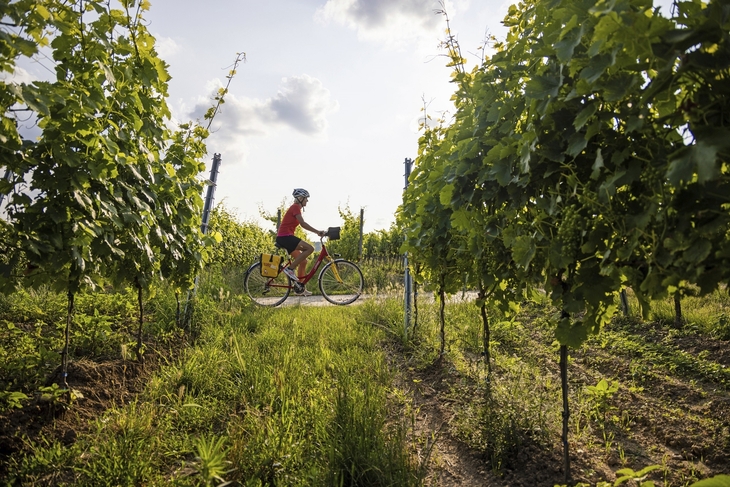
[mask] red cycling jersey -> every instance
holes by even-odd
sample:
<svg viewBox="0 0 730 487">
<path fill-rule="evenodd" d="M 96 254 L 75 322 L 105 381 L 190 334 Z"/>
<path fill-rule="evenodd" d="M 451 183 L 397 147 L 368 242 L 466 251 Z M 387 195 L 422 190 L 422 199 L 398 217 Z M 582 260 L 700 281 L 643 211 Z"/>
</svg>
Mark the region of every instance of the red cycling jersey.
<svg viewBox="0 0 730 487">
<path fill-rule="evenodd" d="M 296 217 L 301 214 L 302 207 L 299 203 L 294 203 L 287 211 L 284 216 L 282 220 L 278 231 L 276 236 L 289 236 L 294 235 L 296 229 L 300 224 Z"/>
</svg>

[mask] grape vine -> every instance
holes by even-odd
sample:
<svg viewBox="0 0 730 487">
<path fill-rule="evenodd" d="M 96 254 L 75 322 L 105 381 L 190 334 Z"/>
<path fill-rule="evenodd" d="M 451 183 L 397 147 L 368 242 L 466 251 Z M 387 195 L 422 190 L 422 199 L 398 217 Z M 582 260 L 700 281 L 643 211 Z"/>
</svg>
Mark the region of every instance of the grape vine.
<svg viewBox="0 0 730 487">
<path fill-rule="evenodd" d="M 728 225 L 730 218 L 728 98 L 724 89 L 728 81 L 728 3 L 719 1 L 702 6 L 694 2 L 679 2 L 673 19 L 659 15 L 650 3 L 642 0 L 596 1 L 555 0 L 546 2 L 527 1 L 511 8 L 505 22 L 511 29 L 506 43 L 497 43 L 495 54 L 468 74 L 457 70 L 456 114 L 451 125 L 426 130 L 400 217 L 408 226 L 407 250 L 434 255 L 432 270 L 447 264 L 450 253 L 463 256 L 495 252 L 511 272 L 484 277 L 521 284 L 524 290 L 539 284 L 563 310 L 578 318 L 557 328 L 560 342 L 575 346 L 614 315 L 615 292 L 629 285 L 645 303 L 694 284 L 705 294 L 728 282 Z"/>
<path fill-rule="evenodd" d="M 108 285 L 135 287 L 139 293 L 141 326 L 142 292 L 163 277 L 180 291 L 189 288 L 204 259 L 206 244 L 216 236 L 204 236 L 200 229 L 203 184 L 199 179 L 208 131 L 196 123 L 181 125 L 175 133 L 168 128 L 170 112 L 166 102 L 169 76 L 166 63 L 157 55 L 154 38 L 148 33 L 143 16 L 150 6 L 147 0 L 78 0 L 66 2 L 55 0 L 2 1 L 4 18 L 1 31 L 0 70 L 12 75 L 21 59 L 37 56 L 42 49 L 53 57 L 55 79 L 50 81 L 17 82 L 10 78 L 0 86 L 0 148 L 5 174 L 0 186 L 5 213 L 1 223 L 3 257 L 0 261 L 0 291 L 8 293 L 20 286 L 48 285 L 69 294 L 69 327 L 76 292 Z M 19 115 L 36 123 L 41 135 L 34 139 L 19 131 Z M 141 334 L 136 353 L 141 360 Z M 64 372 L 67 359 L 68 343 L 64 352 Z"/>
<path fill-rule="evenodd" d="M 563 359 L 568 346 L 578 346 L 617 313 L 616 294 L 627 286 L 633 289 L 646 313 L 652 300 L 698 288 L 701 295 L 728 284 L 730 247 L 730 96 L 730 3 L 726 0 L 676 2 L 671 17 L 645 0 L 527 0 L 511 7 L 503 23 L 510 28 L 506 41 L 495 43 L 493 55 L 468 73 L 457 50 L 449 49 L 454 69 L 456 113 L 449 125 L 426 130 L 420 141 L 420 151 L 399 218 L 408 227 L 406 247 L 433 270 L 446 268 L 452 255 L 469 260 L 473 273 L 503 292 L 494 296 L 505 308 L 536 292 L 546 292 L 559 311 L 554 320 Z"/>
</svg>

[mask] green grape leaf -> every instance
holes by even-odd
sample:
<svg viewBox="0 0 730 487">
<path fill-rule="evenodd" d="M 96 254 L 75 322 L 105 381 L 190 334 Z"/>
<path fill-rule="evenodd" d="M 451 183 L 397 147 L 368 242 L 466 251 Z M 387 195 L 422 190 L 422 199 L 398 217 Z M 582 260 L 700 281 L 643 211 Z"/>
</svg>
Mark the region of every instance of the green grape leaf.
<svg viewBox="0 0 730 487">
<path fill-rule="evenodd" d="M 700 239 L 695 242 L 683 253 L 682 258 L 687 262 L 691 264 L 697 265 L 704 261 L 709 255 L 712 250 L 712 246 L 711 242 L 705 239 Z"/>
<path fill-rule="evenodd" d="M 579 131 L 592 116 L 596 113 L 597 109 L 597 103 L 588 103 L 585 108 L 582 109 L 576 117 L 573 125 L 576 131 Z"/>
<path fill-rule="evenodd" d="M 588 331 L 581 320 L 571 321 L 570 318 L 564 318 L 559 320 L 555 331 L 555 336 L 560 344 L 573 348 L 578 348 L 588 337 Z"/>
<path fill-rule="evenodd" d="M 573 157 L 577 156 L 584 150 L 587 145 L 587 141 L 585 137 L 582 133 L 578 132 L 570 136 L 568 148 L 566 151 L 567 154 Z"/>
<path fill-rule="evenodd" d="M 454 184 L 448 184 L 443 186 L 439 194 L 439 200 L 442 205 L 447 206 L 450 204 L 454 190 Z"/>
<path fill-rule="evenodd" d="M 598 148 L 596 152 L 596 158 L 592 167 L 592 171 L 590 177 L 591 179 L 595 180 L 599 178 L 601 170 L 604 166 L 604 161 L 601 148 Z"/>
<path fill-rule="evenodd" d="M 612 77 L 602 83 L 600 87 L 604 92 L 605 100 L 609 102 L 616 102 L 625 98 L 638 84 L 638 79 L 636 75 L 631 73 L 623 73 Z"/>
<path fill-rule="evenodd" d="M 500 159 L 491 166 L 489 172 L 491 177 L 492 177 L 502 186 L 507 186 L 510 182 L 512 180 L 512 176 L 511 172 L 512 168 L 510 161 L 506 159 Z"/>
<path fill-rule="evenodd" d="M 691 484 L 691 487 L 730 487 L 730 476 L 721 474 L 722 475 L 717 475 L 711 478 L 701 480 Z"/>
<path fill-rule="evenodd" d="M 556 75 L 538 75 L 528 81 L 525 87 L 525 95 L 527 98 L 538 99 L 553 98 L 557 96 L 562 83 L 562 76 Z"/>
<path fill-rule="evenodd" d="M 528 236 L 520 236 L 515 239 L 512 249 L 513 253 L 513 258 L 518 265 L 524 268 L 528 268 L 536 253 L 535 242 L 533 238 Z"/>
<path fill-rule="evenodd" d="M 579 45 L 582 39 L 584 26 L 582 24 L 580 27 L 574 28 L 558 42 L 555 44 L 555 48 L 558 59 L 561 63 L 568 63 L 572 58 L 575 47 Z M 572 17 L 577 20 L 577 16 Z"/>
<path fill-rule="evenodd" d="M 718 146 L 701 141 L 691 148 L 691 159 L 696 164 L 698 176 L 698 181 L 701 183 L 705 183 L 714 179 L 719 175 L 719 168 L 717 164 L 717 160 Z"/>
<path fill-rule="evenodd" d="M 686 182 L 691 181 L 694 173 L 694 166 L 692 158 L 692 154 L 689 148 L 684 148 L 674 155 L 669 165 L 666 176 L 671 184 L 676 187 L 680 185 L 682 181 Z"/>
<path fill-rule="evenodd" d="M 590 64 L 583 69 L 580 74 L 580 78 L 585 80 L 589 83 L 593 83 L 601 77 L 608 67 L 613 65 L 615 62 L 616 52 L 615 50 L 611 53 L 607 53 L 599 55 L 592 59 Z"/>
</svg>

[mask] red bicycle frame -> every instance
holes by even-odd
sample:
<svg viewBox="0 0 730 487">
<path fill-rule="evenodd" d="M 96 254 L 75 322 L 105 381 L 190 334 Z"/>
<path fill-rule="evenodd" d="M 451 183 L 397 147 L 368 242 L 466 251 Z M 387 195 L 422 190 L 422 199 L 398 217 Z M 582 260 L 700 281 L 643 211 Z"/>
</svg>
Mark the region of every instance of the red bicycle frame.
<svg viewBox="0 0 730 487">
<path fill-rule="evenodd" d="M 312 279 L 325 259 L 333 260 L 332 256 L 330 255 L 322 238 L 319 239 L 322 245 L 322 249 L 317 259 L 311 269 L 299 282 L 304 285 Z M 293 289 L 294 285 L 287 285 L 279 284 L 274 282 L 275 276 L 267 281 L 267 286 Z M 288 266 L 292 261 L 290 256 L 288 260 L 283 266 Z"/>
</svg>

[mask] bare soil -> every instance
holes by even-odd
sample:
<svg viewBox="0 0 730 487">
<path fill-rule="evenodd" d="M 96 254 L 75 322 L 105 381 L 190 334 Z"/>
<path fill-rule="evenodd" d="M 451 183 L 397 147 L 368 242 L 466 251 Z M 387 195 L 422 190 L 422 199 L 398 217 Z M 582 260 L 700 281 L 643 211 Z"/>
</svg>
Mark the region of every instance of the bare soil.
<svg viewBox="0 0 730 487">
<path fill-rule="evenodd" d="M 484 452 L 467 444 L 458 437 L 454 430 L 453 421 L 459 409 L 475 398 L 470 394 L 478 394 L 476 384 L 466 385 L 471 381 L 459 374 L 447 359 L 438 360 L 425 369 L 416 370 L 401 356 L 391 354 L 391 364 L 401 371 L 397 379 L 397 386 L 407 392 L 413 403 L 413 408 L 416 413 L 413 434 L 417 457 L 425 474 L 425 485 L 437 487 L 478 486 L 552 486 L 563 483 L 562 462 L 562 451 L 556 448 L 545 449 L 533 444 L 526 445 L 510 463 L 510 468 L 499 471 L 494 471 L 488 463 Z M 461 384 L 460 398 L 454 398 L 454 384 Z"/>
<path fill-rule="evenodd" d="M 94 361 L 83 359 L 70 362 L 68 368 L 68 388 L 81 396 L 71 407 L 67 407 L 69 396 L 63 396 L 54 401 L 43 400 L 39 395 L 21 409 L 10 410 L 0 415 L 0 479 L 6 476 L 8 461 L 14 455 L 23 453 L 29 445 L 42 439 L 59 441 L 65 445 L 73 443 L 78 435 L 88 431 L 94 420 L 109 408 L 122 406 L 130 402 L 143 390 L 147 377 L 158 368 L 160 356 L 150 351 L 145 356 L 145 364 L 120 359 L 112 360 Z M 47 384 L 62 383 L 60 369 L 48 379 Z"/>
</svg>

